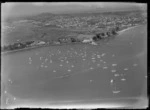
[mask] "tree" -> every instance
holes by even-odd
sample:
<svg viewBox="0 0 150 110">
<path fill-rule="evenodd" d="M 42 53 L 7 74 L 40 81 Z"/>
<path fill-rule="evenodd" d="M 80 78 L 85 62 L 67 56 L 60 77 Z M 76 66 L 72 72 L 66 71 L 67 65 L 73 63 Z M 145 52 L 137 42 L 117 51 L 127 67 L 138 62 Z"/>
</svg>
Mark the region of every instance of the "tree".
<svg viewBox="0 0 150 110">
<path fill-rule="evenodd" d="M 101 36 L 105 36 L 105 33 L 101 33 Z"/>
<path fill-rule="evenodd" d="M 95 37 L 91 38 L 95 41 L 97 41 L 98 40 L 97 36 L 93 36 Z"/>
<path fill-rule="evenodd" d="M 18 43 L 18 47 L 15 49 L 21 49 L 26 47 L 26 44 L 20 43 Z"/>
<path fill-rule="evenodd" d="M 20 43 L 15 43 L 12 45 L 14 49 L 17 49 L 19 44 Z"/>
<path fill-rule="evenodd" d="M 4 46 L 3 48 L 2 46 L 2 51 L 6 51 L 10 49 L 9 48 L 8 46 Z"/>
<path fill-rule="evenodd" d="M 8 50 L 14 50 L 15 49 L 13 45 L 9 45 L 8 48 Z"/>
<path fill-rule="evenodd" d="M 116 26 L 115 30 L 118 31 L 120 30 L 119 26 Z"/>
<path fill-rule="evenodd" d="M 58 41 L 61 43 L 65 43 L 66 41 L 67 40 L 63 37 L 59 38 L 58 37 Z"/>
<path fill-rule="evenodd" d="M 98 39 L 102 39 L 100 32 L 99 34 L 96 34 L 96 35 Z"/>
<path fill-rule="evenodd" d="M 71 40 L 71 42 L 75 42 L 78 41 L 74 38 L 70 38 Z"/>
<path fill-rule="evenodd" d="M 110 32 L 114 35 L 116 35 L 118 33 L 114 30 L 113 30 Z"/>
<path fill-rule="evenodd" d="M 109 31 L 106 33 L 109 38 L 111 35 L 111 33 Z"/>
<path fill-rule="evenodd" d="M 28 41 L 24 44 L 29 45 L 30 45 L 35 42 L 33 41 Z"/>
<path fill-rule="evenodd" d="M 82 42 L 82 40 L 81 40 L 77 38 L 76 37 L 76 42 Z"/>
</svg>

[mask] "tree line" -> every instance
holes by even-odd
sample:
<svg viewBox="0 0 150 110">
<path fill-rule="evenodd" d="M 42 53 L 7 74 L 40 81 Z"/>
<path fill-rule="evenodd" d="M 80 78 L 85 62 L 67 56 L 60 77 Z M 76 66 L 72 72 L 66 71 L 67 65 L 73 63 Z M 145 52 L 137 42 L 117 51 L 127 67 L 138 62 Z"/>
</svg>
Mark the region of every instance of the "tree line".
<svg viewBox="0 0 150 110">
<path fill-rule="evenodd" d="M 18 42 L 12 44 L 6 45 L 1 48 L 3 52 L 4 51 L 8 51 L 20 49 L 26 48 L 30 46 L 31 46 L 32 43 L 34 43 L 34 41 L 29 41 L 25 42 L 22 42 L 24 43 Z"/>
<path fill-rule="evenodd" d="M 13 44 L 7 45 L 6 45 L 2 47 L 1 48 L 2 51 L 9 51 L 13 50 L 22 49 L 26 48 L 31 47 L 34 45 L 36 45 L 35 41 L 25 41 L 27 42 L 24 42 L 20 43 L 22 42 L 17 42 Z M 117 34 L 117 31 L 119 31 L 119 27 L 117 27 L 111 30 L 112 31 L 103 32 L 95 34 L 96 35 L 92 37 L 93 41 L 97 41 L 105 38 L 113 36 Z M 76 37 L 61 37 L 57 39 L 57 42 L 59 42 L 59 44 L 68 43 L 72 43 L 83 42 Z M 39 45 L 41 44 L 36 44 Z"/>
</svg>

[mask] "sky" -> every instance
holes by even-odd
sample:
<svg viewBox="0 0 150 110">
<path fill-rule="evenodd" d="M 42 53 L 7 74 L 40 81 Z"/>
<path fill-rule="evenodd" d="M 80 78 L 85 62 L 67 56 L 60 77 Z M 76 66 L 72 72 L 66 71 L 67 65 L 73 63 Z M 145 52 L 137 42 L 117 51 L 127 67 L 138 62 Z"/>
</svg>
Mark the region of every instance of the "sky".
<svg viewBox="0 0 150 110">
<path fill-rule="evenodd" d="M 112 10 L 117 9 L 115 10 L 126 9 L 131 9 L 138 8 L 142 9 L 146 7 L 147 9 L 147 4 L 143 4 L 128 2 L 130 3 L 114 2 L 116 3 L 111 2 L 107 3 L 108 2 L 56 2 L 28 2 L 25 3 L 21 2 L 22 3 L 16 2 L 10 2 L 8 3 L 3 3 L 2 6 L 2 15 L 3 17 L 16 16 L 31 15 L 38 14 L 44 12 L 56 13 L 71 12 L 78 12 L 86 10 L 96 9 L 99 8 L 101 12 L 101 10 Z"/>
</svg>

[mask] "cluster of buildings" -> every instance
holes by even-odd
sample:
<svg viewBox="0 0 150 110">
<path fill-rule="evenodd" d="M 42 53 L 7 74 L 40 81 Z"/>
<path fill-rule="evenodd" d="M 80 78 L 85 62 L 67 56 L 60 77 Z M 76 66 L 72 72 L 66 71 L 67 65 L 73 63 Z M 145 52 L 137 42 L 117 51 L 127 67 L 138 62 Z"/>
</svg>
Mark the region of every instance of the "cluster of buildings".
<svg viewBox="0 0 150 110">
<path fill-rule="evenodd" d="M 54 25 L 60 28 L 75 29 L 84 29 L 93 30 L 100 29 L 111 28 L 115 26 L 121 26 L 119 27 L 130 26 L 135 25 L 139 23 L 144 23 L 146 19 L 142 16 L 134 14 L 124 15 L 106 15 L 96 14 L 98 15 L 93 16 L 95 15 L 81 16 L 71 16 L 65 17 L 67 16 L 62 17 L 64 16 L 57 17 L 57 18 L 50 21 L 45 22 L 45 25 L 51 25 L 55 26 Z"/>
<path fill-rule="evenodd" d="M 47 19 L 43 22 L 39 20 L 24 20 L 18 21 L 21 23 L 28 22 L 40 27 L 43 26 L 50 26 L 65 29 L 83 30 L 85 30 L 89 33 L 87 34 L 80 34 L 73 36 L 75 37 L 70 36 L 70 37 L 68 36 L 60 38 L 55 41 L 52 42 L 52 44 L 70 43 L 75 42 L 92 43 L 90 44 L 96 45 L 96 42 L 95 44 L 94 40 L 104 38 L 116 34 L 114 33 L 125 28 L 140 24 L 145 23 L 147 23 L 147 17 L 143 16 L 142 14 L 136 13 L 129 13 L 127 14 L 94 14 L 96 15 L 91 14 L 79 16 L 77 15 L 72 16 L 68 15 L 61 15 L 57 16 L 50 20 Z M 29 46 L 37 46 L 51 44 L 50 42 L 38 41 L 35 41 L 31 42 L 27 42 L 24 44 L 21 43 L 7 46 L 4 48 L 9 49 L 25 48 Z M 7 26 L 2 28 L 4 29 L 2 30 L 9 29 L 7 28 L 11 29 L 14 27 L 10 27 Z M 97 32 L 102 32 L 98 34 L 97 33 Z M 116 29 L 118 27 L 117 31 Z M 113 31 L 111 30 L 115 30 L 115 31 Z"/>
<path fill-rule="evenodd" d="M 78 42 L 87 43 L 91 43 L 93 45 L 97 45 L 95 41 L 99 41 L 99 40 L 107 38 L 113 36 L 118 34 L 116 33 L 120 30 L 118 29 L 114 29 L 110 31 L 101 32 L 94 34 L 79 34 L 75 36 L 74 35 L 72 36 L 61 37 L 57 39 L 57 44 L 68 43 L 74 43 Z"/>
</svg>

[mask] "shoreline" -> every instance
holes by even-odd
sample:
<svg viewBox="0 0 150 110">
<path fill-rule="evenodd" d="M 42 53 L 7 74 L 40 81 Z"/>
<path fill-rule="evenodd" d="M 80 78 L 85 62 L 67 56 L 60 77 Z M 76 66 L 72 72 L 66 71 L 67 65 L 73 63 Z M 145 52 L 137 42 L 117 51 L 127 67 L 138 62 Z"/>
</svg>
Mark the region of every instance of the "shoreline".
<svg viewBox="0 0 150 110">
<path fill-rule="evenodd" d="M 119 35 L 126 31 L 139 26 L 141 25 L 137 25 L 135 26 L 129 27 L 120 31 L 118 31 L 118 35 Z"/>
<path fill-rule="evenodd" d="M 5 52 L 1 52 L 1 55 L 11 53 L 21 51 L 31 49 L 39 47 L 37 46 L 33 46 L 35 47 L 26 48 L 14 50 Z"/>
<path fill-rule="evenodd" d="M 48 44 L 50 45 L 43 45 L 35 46 L 27 48 L 14 50 L 13 51 L 1 52 L 1 55 L 6 54 L 7 54 L 20 51 L 28 50 L 36 48 L 44 47 L 47 46 L 45 47 L 50 46 L 60 46 L 64 44 L 56 45 L 58 44 L 50 44 L 52 45 Z M 139 26 L 141 25 L 137 25 L 135 26 L 129 27 L 120 31 L 116 32 L 119 34 L 117 36 L 121 34 L 126 31 Z M 74 43 L 72 44 L 76 44 L 78 43 Z"/>
<path fill-rule="evenodd" d="M 19 49 L 5 52 L 1 52 L 1 56 L 2 55 L 11 53 L 24 51 L 36 48 L 39 48 L 51 46 L 61 46 L 65 44 L 58 44 L 60 45 L 56 44 L 50 44 L 48 45 L 43 45 L 35 46 L 27 48 Z M 73 44 L 82 44 L 80 43 L 72 43 Z M 68 44 L 69 46 L 70 44 L 70 43 Z"/>
</svg>

